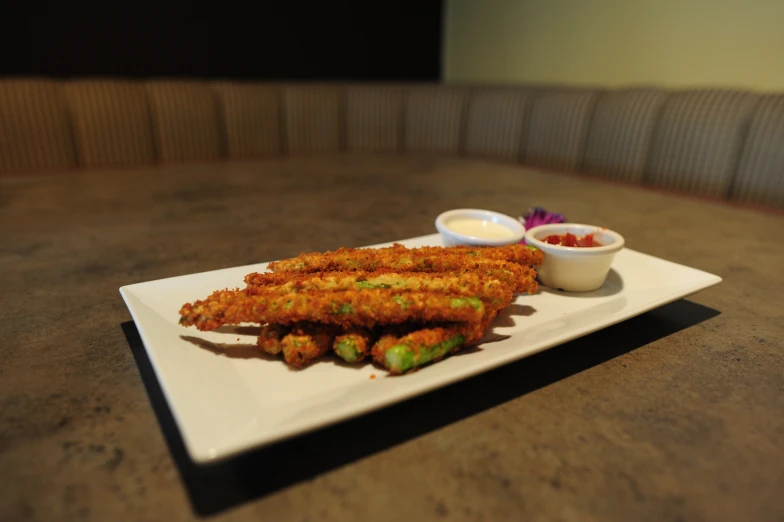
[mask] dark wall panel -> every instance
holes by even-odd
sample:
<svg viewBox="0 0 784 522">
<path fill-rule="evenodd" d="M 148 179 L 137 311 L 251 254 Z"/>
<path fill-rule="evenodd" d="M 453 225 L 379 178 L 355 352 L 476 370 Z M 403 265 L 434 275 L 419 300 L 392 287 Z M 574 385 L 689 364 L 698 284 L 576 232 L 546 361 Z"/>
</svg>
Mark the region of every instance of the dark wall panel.
<svg viewBox="0 0 784 522">
<path fill-rule="evenodd" d="M 143 13 L 115 9 L 109 15 L 76 16 L 72 7 L 42 6 L 39 12 L 6 17 L 3 25 L 14 34 L 0 66 L 2 75 L 91 76 L 151 77 L 160 76 L 286 80 L 437 81 L 440 77 L 442 1 L 402 0 L 371 2 L 259 2 L 245 4 L 247 11 L 237 11 L 238 3 L 222 4 L 216 2 L 210 7 L 174 7 L 163 0 L 156 9 Z"/>
</svg>

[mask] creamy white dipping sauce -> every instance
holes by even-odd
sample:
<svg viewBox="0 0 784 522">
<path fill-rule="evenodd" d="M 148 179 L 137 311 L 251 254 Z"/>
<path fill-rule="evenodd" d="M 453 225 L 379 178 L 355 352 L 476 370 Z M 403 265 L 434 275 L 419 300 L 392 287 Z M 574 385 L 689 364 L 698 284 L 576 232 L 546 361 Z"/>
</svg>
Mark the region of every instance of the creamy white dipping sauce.
<svg viewBox="0 0 784 522">
<path fill-rule="evenodd" d="M 480 238 L 498 240 L 506 239 L 514 237 L 514 232 L 508 228 L 491 221 L 470 218 L 450 219 L 446 224 L 447 227 L 460 234 Z"/>
</svg>

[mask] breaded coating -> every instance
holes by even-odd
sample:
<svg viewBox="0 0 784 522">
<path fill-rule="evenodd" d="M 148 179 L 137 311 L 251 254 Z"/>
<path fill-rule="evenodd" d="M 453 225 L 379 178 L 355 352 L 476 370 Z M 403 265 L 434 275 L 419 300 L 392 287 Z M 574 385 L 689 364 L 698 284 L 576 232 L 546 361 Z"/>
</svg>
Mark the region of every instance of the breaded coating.
<svg viewBox="0 0 784 522">
<path fill-rule="evenodd" d="M 277 295 L 298 292 L 326 292 L 371 289 L 387 289 L 391 295 L 408 291 L 431 292 L 478 297 L 487 304 L 504 307 L 509 305 L 513 296 L 512 291 L 497 279 L 483 275 L 471 273 L 459 275 L 436 273 L 423 273 L 367 272 L 333 272 L 314 274 L 288 274 L 285 283 L 279 283 L 280 273 L 250 273 L 245 279 L 249 286 L 245 290 L 248 295 Z"/>
<path fill-rule="evenodd" d="M 422 322 L 479 322 L 484 315 L 485 308 L 481 300 L 475 297 L 418 292 L 407 292 L 391 294 L 384 289 L 357 290 L 322 293 L 295 293 L 277 296 L 250 296 L 239 290 L 218 292 L 206 300 L 184 305 L 180 311 L 180 325 L 195 326 L 200 330 L 213 330 L 225 324 L 256 323 L 290 324 L 304 321 L 340 325 L 346 327 L 353 325 L 371 328 L 379 324 L 397 324 L 409 321 Z"/>
<path fill-rule="evenodd" d="M 373 271 L 385 267 L 375 266 L 378 255 L 376 249 L 365 248 L 361 249 L 347 248 L 340 248 L 335 251 L 303 253 L 296 257 L 270 262 L 267 269 L 273 272 L 301 272 L 305 273 L 338 271 L 359 270 Z"/>
<path fill-rule="evenodd" d="M 534 246 L 521 244 L 516 244 L 497 247 L 467 246 L 441 247 L 433 247 L 429 246 L 410 249 L 400 244 L 396 244 L 385 249 L 377 249 L 380 251 L 403 251 L 407 250 L 415 252 L 422 255 L 451 255 L 456 254 L 460 255 L 477 256 L 486 259 L 500 260 L 528 266 L 537 266 L 541 264 L 543 260 L 543 252 Z"/>
<path fill-rule="evenodd" d="M 290 327 L 278 324 L 266 324 L 261 327 L 261 331 L 257 341 L 258 347 L 264 352 L 271 355 L 276 355 L 280 353 L 282 349 L 281 342 L 283 338 L 289 333 Z"/>
<path fill-rule="evenodd" d="M 292 327 L 290 332 L 284 337 L 280 343 L 282 353 L 286 362 L 294 367 L 301 368 L 328 352 L 337 331 L 336 326 L 307 323 L 298 323 Z"/>
</svg>

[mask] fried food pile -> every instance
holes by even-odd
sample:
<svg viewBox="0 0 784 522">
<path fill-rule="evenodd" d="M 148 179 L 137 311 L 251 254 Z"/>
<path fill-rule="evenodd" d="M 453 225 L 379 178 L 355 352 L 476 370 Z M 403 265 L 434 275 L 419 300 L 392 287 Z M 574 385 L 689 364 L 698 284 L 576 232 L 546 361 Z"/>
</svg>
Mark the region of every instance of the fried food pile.
<svg viewBox="0 0 784 522">
<path fill-rule="evenodd" d="M 257 346 L 267 354 L 281 354 L 286 362 L 295 367 L 303 367 L 332 349 L 346 363 L 356 363 L 368 357 L 394 374 L 401 374 L 442 358 L 448 354 L 479 342 L 499 312 L 510 304 L 515 293 L 535 293 L 537 288 L 535 267 L 542 262 L 543 254 L 538 249 L 523 245 L 499 247 L 424 247 L 410 249 L 397 243 L 391 247 L 375 249 L 341 249 L 324 253 L 308 253 L 268 264 L 270 272 L 248 274 L 245 278 L 246 288 L 216 291 L 206 299 L 182 305 L 180 324 L 207 331 L 226 325 L 245 323 L 262 324 Z"/>
</svg>

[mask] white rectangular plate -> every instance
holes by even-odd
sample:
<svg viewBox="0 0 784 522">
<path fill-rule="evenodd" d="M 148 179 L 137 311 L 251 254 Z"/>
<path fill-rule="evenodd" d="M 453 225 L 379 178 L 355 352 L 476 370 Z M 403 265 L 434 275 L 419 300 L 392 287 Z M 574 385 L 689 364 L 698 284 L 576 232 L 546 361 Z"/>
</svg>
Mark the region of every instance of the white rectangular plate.
<svg viewBox="0 0 784 522">
<path fill-rule="evenodd" d="M 585 294 L 570 294 L 541 287 L 535 296 L 518 296 L 506 314 L 498 317 L 492 328 L 492 337 L 504 339 L 479 345 L 481 349 L 459 357 L 452 357 L 408 375 L 395 378 L 369 363 L 357 366 L 342 365 L 331 355 L 303 370 L 293 370 L 281 361 L 254 355 L 254 336 L 233 332 L 202 332 L 178 325 L 181 304 L 204 298 L 216 289 L 242 287 L 245 274 L 266 270 L 267 263 L 207 272 L 125 286 L 119 289 L 129 309 L 192 459 L 203 464 L 369 412 L 525 357 L 627 319 L 721 282 L 718 276 L 626 249 L 617 254 L 608 280 L 600 290 Z M 442 245 L 439 234 L 400 241 L 407 246 Z M 217 350 L 202 349 L 197 343 L 216 346 Z"/>
</svg>

